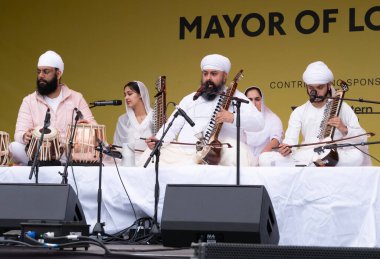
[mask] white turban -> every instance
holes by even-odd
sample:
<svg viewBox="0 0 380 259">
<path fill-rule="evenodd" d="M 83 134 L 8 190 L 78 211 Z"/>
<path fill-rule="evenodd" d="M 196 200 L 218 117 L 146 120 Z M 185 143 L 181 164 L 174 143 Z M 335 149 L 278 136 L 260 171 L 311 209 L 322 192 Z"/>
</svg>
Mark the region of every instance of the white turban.
<svg viewBox="0 0 380 259">
<path fill-rule="evenodd" d="M 228 74 L 230 70 L 231 66 L 231 63 L 229 59 L 228 58 L 218 54 L 212 54 L 204 57 L 201 62 L 201 70 L 212 69 L 220 71 L 222 71 Z"/>
<path fill-rule="evenodd" d="M 64 69 L 64 64 L 62 59 L 60 56 L 60 55 L 53 51 L 49 50 L 50 51 L 47 51 L 39 57 L 38 64 L 37 66 L 45 66 L 57 68 L 63 73 Z"/>
<path fill-rule="evenodd" d="M 328 68 L 326 64 L 321 61 L 317 61 L 308 65 L 304 73 L 303 74 L 303 81 L 307 84 L 326 84 L 331 82 L 335 79 L 334 78 L 332 71 Z"/>
</svg>

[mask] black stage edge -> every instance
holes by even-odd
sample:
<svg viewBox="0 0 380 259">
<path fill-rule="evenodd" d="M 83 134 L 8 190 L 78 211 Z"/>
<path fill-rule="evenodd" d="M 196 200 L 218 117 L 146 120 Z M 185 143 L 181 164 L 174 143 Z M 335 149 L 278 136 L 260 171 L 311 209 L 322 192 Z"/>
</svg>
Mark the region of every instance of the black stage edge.
<svg viewBox="0 0 380 259">
<path fill-rule="evenodd" d="M 106 255 L 104 249 L 97 246 L 91 245 L 88 251 L 81 249 L 74 251 L 69 249 L 61 250 L 56 250 L 44 248 L 34 248 L 7 246 L 0 245 L 0 258 L 64 258 L 168 258 L 172 259 L 177 258 L 182 259 L 186 258 L 197 259 L 195 258 L 204 259 L 241 259 L 245 258 L 264 259 L 349 259 L 355 258 L 366 259 L 376 259 L 380 258 L 380 248 L 336 247 L 294 246 L 284 246 L 257 244 L 217 243 L 212 244 L 202 243 L 193 243 L 192 249 L 170 248 L 157 245 L 115 245 L 109 244 L 105 246 L 112 252 Z"/>
<path fill-rule="evenodd" d="M 270 245 L 248 244 L 217 243 L 211 244 L 203 243 L 197 244 L 193 243 L 193 247 L 195 250 L 195 254 L 194 258 L 209 259 L 225 259 L 229 258 L 238 259 L 248 258 L 263 259 L 333 259 L 356 259 L 360 258 L 371 259 L 380 259 L 380 248 L 369 248 L 347 247 L 325 247 L 303 246 L 282 246 Z"/>
<path fill-rule="evenodd" d="M 62 250 L 43 248 L 37 248 L 6 246 L 0 245 L 0 258 L 23 258 L 27 259 L 32 258 L 76 258 L 74 259 L 83 258 L 128 258 L 151 259 L 164 258 L 177 259 L 192 258 L 193 250 L 188 249 L 184 250 L 185 249 L 163 248 L 162 246 L 154 245 L 106 245 L 111 252 L 107 254 L 103 249 L 97 246 L 91 245 L 89 250 L 80 249 L 74 250 L 66 248 L 67 249 Z"/>
</svg>

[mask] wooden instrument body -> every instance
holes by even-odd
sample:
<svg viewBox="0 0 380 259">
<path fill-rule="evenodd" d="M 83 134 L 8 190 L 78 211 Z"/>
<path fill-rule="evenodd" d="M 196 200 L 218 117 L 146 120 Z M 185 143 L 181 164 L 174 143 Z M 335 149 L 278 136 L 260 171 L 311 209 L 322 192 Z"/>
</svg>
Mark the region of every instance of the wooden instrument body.
<svg viewBox="0 0 380 259">
<path fill-rule="evenodd" d="M 218 139 L 223 123 L 215 123 L 216 114 L 221 110 L 221 107 L 226 110 L 228 110 L 231 104 L 232 98 L 236 92 L 237 86 L 238 81 L 243 77 L 243 70 L 240 70 L 234 78 L 230 85 L 227 89 L 225 96 L 220 96 L 220 98 L 209 123 L 208 129 L 203 139 L 203 135 L 197 143 L 197 148 L 196 160 L 198 164 L 218 165 L 221 159 L 221 153 L 222 143 Z"/>
<path fill-rule="evenodd" d="M 313 162 L 316 166 L 321 167 L 327 166 L 331 167 L 336 166 L 339 160 L 339 156 L 337 150 L 335 149 L 322 149 L 324 150 L 316 151 L 313 157 Z M 332 139 L 328 137 L 322 141 L 332 141 Z"/>
<path fill-rule="evenodd" d="M 328 120 L 334 117 L 339 115 L 343 101 L 344 95 L 348 88 L 347 84 L 343 81 L 341 81 L 341 90 L 338 90 L 332 97 L 337 99 L 330 100 L 327 104 L 324 117 L 321 122 L 319 138 L 321 142 L 329 141 L 333 141 L 336 128 L 332 126 L 327 124 Z M 336 166 L 339 161 L 339 157 L 338 153 L 336 149 L 325 149 L 314 153 L 313 162 L 318 167 L 322 166 L 326 166 L 331 167 Z"/>
</svg>

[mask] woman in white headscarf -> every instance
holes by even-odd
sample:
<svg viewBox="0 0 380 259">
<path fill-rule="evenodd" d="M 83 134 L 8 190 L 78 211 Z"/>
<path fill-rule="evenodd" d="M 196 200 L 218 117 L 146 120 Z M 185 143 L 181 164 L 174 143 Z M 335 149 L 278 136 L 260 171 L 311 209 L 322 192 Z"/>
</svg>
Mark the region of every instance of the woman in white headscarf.
<svg viewBox="0 0 380 259">
<path fill-rule="evenodd" d="M 283 133 L 283 128 L 282 123 L 279 117 L 268 108 L 264 103 L 264 97 L 262 92 L 260 88 L 256 86 L 252 86 L 245 90 L 245 94 L 247 97 L 253 104 L 264 116 L 265 125 L 263 130 L 257 132 L 253 132 L 245 131 L 247 139 L 247 143 L 250 147 L 254 155 L 258 157 L 261 153 L 271 151 L 273 147 L 277 147 L 281 142 L 282 137 Z"/>
<path fill-rule="evenodd" d="M 145 138 L 152 136 L 153 126 L 152 108 L 150 106 L 150 101 L 148 89 L 141 81 L 134 81 L 127 83 L 124 87 L 124 95 L 126 107 L 126 113 L 119 117 L 114 135 L 114 140 L 112 144 L 122 146 L 123 143 L 133 144 L 137 155 L 146 149 L 147 146 L 144 140 L 139 139 L 141 138 Z"/>
</svg>

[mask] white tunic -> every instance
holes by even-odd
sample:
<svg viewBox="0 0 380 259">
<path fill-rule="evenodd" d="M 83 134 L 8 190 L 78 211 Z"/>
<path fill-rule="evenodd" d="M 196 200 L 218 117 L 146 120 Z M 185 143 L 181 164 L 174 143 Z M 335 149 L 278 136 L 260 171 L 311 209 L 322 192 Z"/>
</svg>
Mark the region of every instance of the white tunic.
<svg viewBox="0 0 380 259">
<path fill-rule="evenodd" d="M 195 126 L 191 127 L 182 116 L 178 116 L 169 130 L 164 139 L 165 143 L 175 140 L 179 142 L 192 143 L 194 144 L 199 140 L 195 135 L 199 133 L 205 134 L 210 121 L 218 102 L 219 96 L 210 102 L 201 97 L 194 101 L 193 97 L 195 93 L 191 93 L 182 99 L 179 105 L 194 122 Z M 258 131 L 264 128 L 264 119 L 262 114 L 251 103 L 247 104 L 243 103 L 241 105 L 241 156 L 241 164 L 248 165 L 251 163 L 252 155 L 249 150 L 245 150 L 246 138 L 244 130 Z M 235 153 L 237 133 L 236 128 L 237 115 L 234 113 L 234 123 L 224 123 L 218 139 L 223 143 L 228 143 L 232 145 L 232 149 L 223 148 L 222 152 L 222 157 L 221 165 L 233 165 L 236 161 L 236 157 Z M 191 159 L 195 157 L 196 151 L 195 146 L 190 146 L 170 145 L 172 149 L 169 155 L 165 156 L 172 161 L 167 161 L 167 164 L 177 163 L 188 164 L 195 163 Z M 235 96 L 243 99 L 248 100 L 246 96 L 236 89 Z M 161 128 L 156 136 L 159 139 L 162 135 L 163 129 Z M 168 127 L 168 123 L 172 120 L 175 111 L 167 121 L 165 127 Z M 184 155 L 178 155 L 178 158 L 174 156 L 180 153 L 185 154 L 188 158 L 179 158 Z M 233 112 L 234 108 L 231 104 L 228 111 Z M 163 163 L 166 160 L 163 153 L 161 157 Z M 227 154 L 225 155 L 223 159 L 223 153 Z"/>
<path fill-rule="evenodd" d="M 283 143 L 290 145 L 295 145 L 299 143 L 300 132 L 302 135 L 302 144 L 320 142 L 319 136 L 321 122 L 323 118 L 326 104 L 323 107 L 319 108 L 314 107 L 308 100 L 307 102 L 293 111 L 288 122 L 288 126 Z M 290 166 L 299 164 L 302 165 L 310 165 L 315 152 L 314 151 L 315 146 L 312 147 L 294 148 L 291 155 L 284 157 L 277 152 L 271 152 L 263 153 L 260 157 L 260 166 L 286 165 Z M 339 159 L 337 166 L 351 166 L 370 165 L 370 160 L 364 157 L 363 153 L 357 149 L 352 147 L 338 149 Z M 347 138 L 365 133 L 364 129 L 362 129 L 354 112 L 345 102 L 343 102 L 339 116 L 344 124 L 347 126 L 348 132 L 344 138 Z M 338 143 L 360 143 L 366 141 L 366 136 L 357 138 Z M 336 140 L 343 137 L 342 133 L 338 130 L 335 130 L 334 139 Z"/>
<path fill-rule="evenodd" d="M 126 113 L 119 117 L 114 135 L 113 145 L 122 146 L 123 143 L 134 143 L 135 149 L 140 150 L 145 150 L 147 147 L 145 141 L 139 138 L 147 138 L 153 135 L 153 122 L 152 117 L 150 112 L 141 124 L 131 124 Z"/>
<path fill-rule="evenodd" d="M 178 116 L 165 137 L 165 141 L 170 141 L 175 140 L 178 135 L 178 142 L 185 142 L 194 143 L 199 140 L 194 135 L 200 132 L 206 133 L 206 131 L 212 115 L 217 105 L 218 97 L 211 101 L 208 101 L 201 97 L 194 101 L 193 100 L 194 93 L 193 93 L 183 98 L 179 104 L 179 105 L 195 123 L 195 127 L 191 127 L 182 116 Z M 264 122 L 263 115 L 254 107 L 250 104 L 243 104 L 241 106 L 241 130 L 260 131 L 264 126 Z M 223 123 L 223 126 L 218 139 L 222 141 L 225 139 L 230 138 L 236 139 L 236 113 L 234 113 L 234 123 Z M 247 100 L 244 94 L 237 90 L 234 96 Z M 243 132 L 241 135 L 241 141 L 246 143 L 246 138 Z M 231 104 L 228 110 L 233 113 L 234 109 Z M 162 133 L 162 128 L 157 134 L 157 137 L 160 137 Z M 168 120 L 169 123 L 173 117 L 173 113 Z"/>
<path fill-rule="evenodd" d="M 270 109 L 265 106 L 262 106 L 263 116 L 264 114 L 265 125 L 263 130 L 256 132 L 245 132 L 247 137 L 247 143 L 250 147 L 252 151 L 255 156 L 259 156 L 268 143 L 273 139 L 277 139 L 280 144 L 283 134 L 283 128 L 282 123 L 278 116 L 271 111 Z"/>
</svg>

